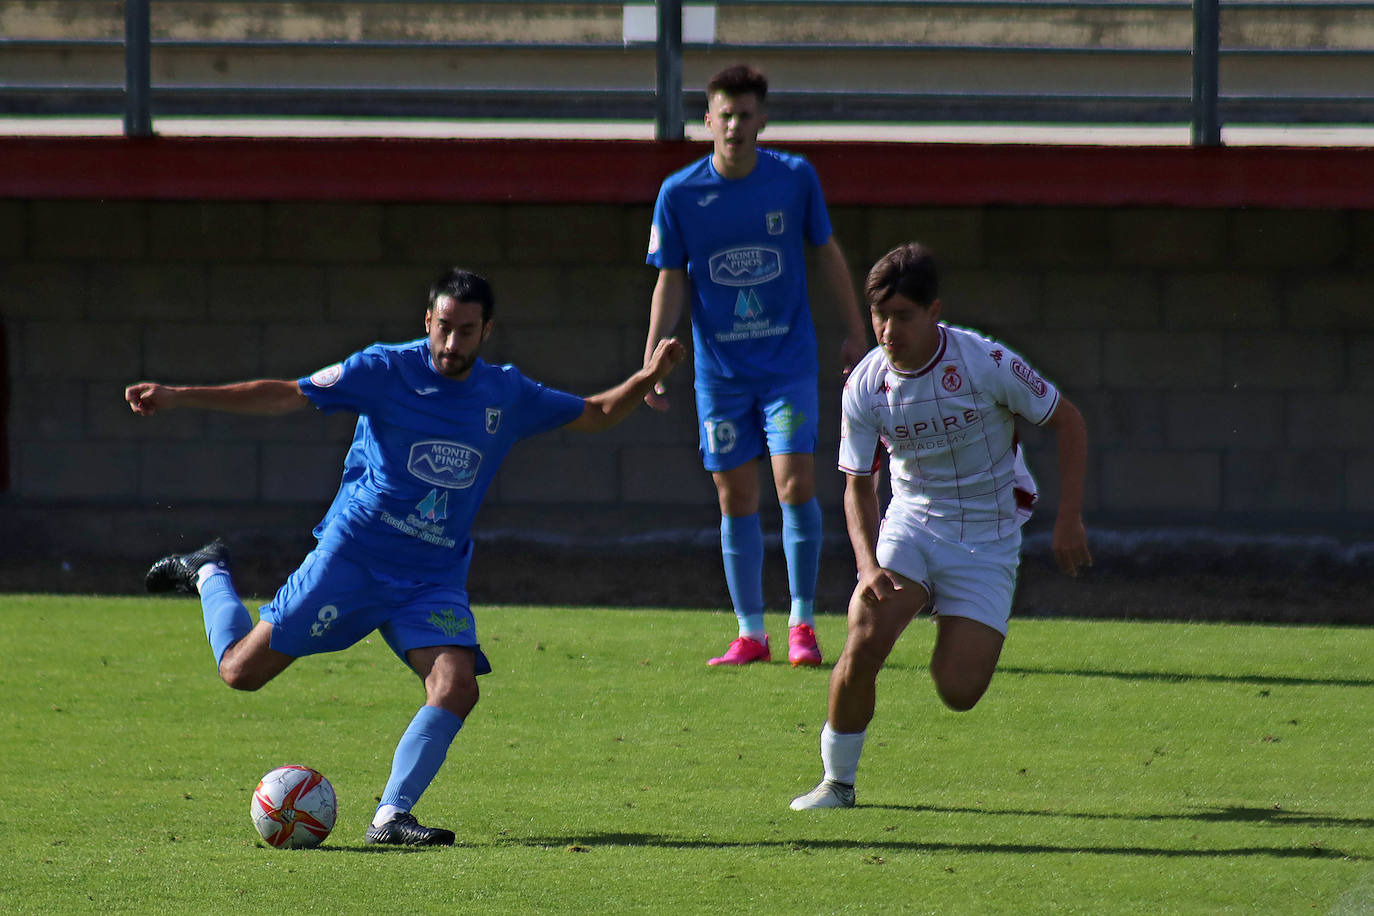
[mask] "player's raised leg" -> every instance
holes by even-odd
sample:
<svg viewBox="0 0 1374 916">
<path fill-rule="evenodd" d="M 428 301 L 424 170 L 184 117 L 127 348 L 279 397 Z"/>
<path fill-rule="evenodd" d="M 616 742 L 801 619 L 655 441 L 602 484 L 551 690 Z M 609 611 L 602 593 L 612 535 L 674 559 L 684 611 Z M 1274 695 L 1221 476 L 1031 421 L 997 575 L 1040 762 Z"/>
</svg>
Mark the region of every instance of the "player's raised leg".
<svg viewBox="0 0 1374 916">
<path fill-rule="evenodd" d="M 261 622 L 256 626 L 235 590 L 230 573 L 230 551 L 222 540 L 216 540 L 191 553 L 164 557 L 153 564 L 144 579 L 148 591 L 156 593 L 175 591 L 200 595 L 206 634 L 222 679 L 234 689 L 257 690 L 289 665 L 295 659 L 270 648 L 271 624 Z"/>
<path fill-rule="evenodd" d="M 831 675 L 828 718 L 821 735 L 821 755 L 825 777 L 815 789 L 790 803 L 793 811 L 853 806 L 855 802 L 854 785 L 867 727 L 873 716 L 876 703 L 876 678 L 902 631 L 929 600 L 929 593 L 922 585 L 884 569 L 878 586 L 861 579 L 850 600 L 847 639 Z"/>
</svg>

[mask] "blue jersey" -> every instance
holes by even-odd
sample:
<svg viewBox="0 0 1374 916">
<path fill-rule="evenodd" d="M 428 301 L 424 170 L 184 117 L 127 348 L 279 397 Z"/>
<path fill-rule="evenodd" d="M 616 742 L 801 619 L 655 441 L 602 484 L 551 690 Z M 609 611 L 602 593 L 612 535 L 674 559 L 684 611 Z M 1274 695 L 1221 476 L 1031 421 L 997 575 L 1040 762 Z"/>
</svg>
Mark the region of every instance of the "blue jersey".
<svg viewBox="0 0 1374 916">
<path fill-rule="evenodd" d="M 833 233 L 814 167 L 800 156 L 759 148 L 757 162 L 750 174 L 740 179 L 725 179 L 716 172 L 709 155 L 667 178 L 660 189 L 654 212 L 647 263 L 660 269 L 686 269 L 690 281 L 696 382 L 706 386 L 743 382 L 776 383 L 818 373 L 816 335 L 809 308 L 805 269 L 805 244 L 823 245 Z"/>
<path fill-rule="evenodd" d="M 314 532 L 322 549 L 335 551 L 399 577 L 444 584 L 464 584 L 472 551 L 470 530 L 486 490 L 510 448 L 521 439 L 565 425 L 581 415 L 584 399 L 542 386 L 510 366 L 493 366 L 478 359 L 467 379 L 458 382 L 436 372 L 431 363 L 426 338 L 402 344 L 372 346 L 297 382 L 309 401 L 326 413 L 345 409 L 360 414 L 345 461 L 343 479 L 332 506 Z"/>
</svg>

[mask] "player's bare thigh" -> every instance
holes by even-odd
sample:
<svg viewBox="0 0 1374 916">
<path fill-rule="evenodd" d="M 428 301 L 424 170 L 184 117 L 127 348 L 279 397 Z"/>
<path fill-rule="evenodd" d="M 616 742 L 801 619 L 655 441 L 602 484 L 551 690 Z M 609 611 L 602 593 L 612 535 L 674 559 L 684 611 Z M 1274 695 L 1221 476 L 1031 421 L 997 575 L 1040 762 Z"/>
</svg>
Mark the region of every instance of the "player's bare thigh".
<svg viewBox="0 0 1374 916">
<path fill-rule="evenodd" d="M 861 581 L 855 588 L 848 609 L 848 634 L 843 654 L 853 661 L 861 660 L 876 672 L 908 625 L 929 603 L 930 595 L 922 585 L 890 570 L 884 570 L 895 588 L 880 598 Z"/>
<path fill-rule="evenodd" d="M 259 689 L 283 671 L 294 661 L 296 657 L 271 649 L 270 644 L 273 625 L 266 621 L 259 621 L 247 635 L 230 646 L 220 661 L 219 674 L 226 684 L 235 689 L 252 691 Z"/>
<path fill-rule="evenodd" d="M 987 689 L 995 671 L 1005 637 L 993 628 L 970 618 L 941 615 L 936 617 L 937 635 L 930 666 L 931 675 L 942 701 L 951 709 L 964 712 L 976 705 Z"/>
</svg>

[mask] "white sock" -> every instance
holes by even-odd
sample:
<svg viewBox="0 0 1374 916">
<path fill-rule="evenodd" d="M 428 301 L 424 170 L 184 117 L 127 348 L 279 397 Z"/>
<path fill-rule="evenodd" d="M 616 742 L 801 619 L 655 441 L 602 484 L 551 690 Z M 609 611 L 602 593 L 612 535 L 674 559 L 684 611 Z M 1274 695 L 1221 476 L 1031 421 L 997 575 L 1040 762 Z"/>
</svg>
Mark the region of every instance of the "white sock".
<svg viewBox="0 0 1374 916">
<path fill-rule="evenodd" d="M 206 563 L 198 569 L 196 576 L 197 591 L 199 592 L 208 578 L 213 575 L 219 574 L 228 575 L 228 570 L 214 563 Z"/>
<path fill-rule="evenodd" d="M 848 785 L 854 785 L 858 766 L 866 734 L 866 730 L 855 733 L 840 733 L 833 731 L 827 721 L 822 730 L 820 744 L 825 778 Z"/>
<path fill-rule="evenodd" d="M 398 813 L 402 813 L 404 809 L 399 808 L 393 805 L 380 805 L 372 821 L 372 826 L 380 826 L 388 822 Z"/>
</svg>

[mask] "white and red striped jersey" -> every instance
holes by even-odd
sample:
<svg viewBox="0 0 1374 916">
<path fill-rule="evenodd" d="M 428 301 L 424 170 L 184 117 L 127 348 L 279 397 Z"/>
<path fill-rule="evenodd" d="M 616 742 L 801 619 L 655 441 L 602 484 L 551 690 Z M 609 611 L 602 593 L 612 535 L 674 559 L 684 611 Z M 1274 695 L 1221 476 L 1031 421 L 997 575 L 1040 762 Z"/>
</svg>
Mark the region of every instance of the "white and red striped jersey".
<svg viewBox="0 0 1374 916">
<path fill-rule="evenodd" d="M 1012 350 L 969 329 L 940 324 L 940 344 L 934 357 L 917 372 L 893 368 L 881 347 L 873 349 L 850 373 L 843 394 L 839 470 L 850 475 L 871 475 L 881 462 L 880 445 L 888 451 L 893 496 L 932 534 L 940 539 L 972 544 L 996 540 L 1011 534 L 1027 519 L 1036 490 L 1018 446 L 1013 414 L 1039 425 L 1049 419 L 1058 403 L 1060 393 Z"/>
</svg>

